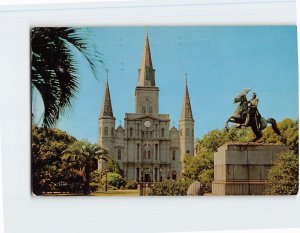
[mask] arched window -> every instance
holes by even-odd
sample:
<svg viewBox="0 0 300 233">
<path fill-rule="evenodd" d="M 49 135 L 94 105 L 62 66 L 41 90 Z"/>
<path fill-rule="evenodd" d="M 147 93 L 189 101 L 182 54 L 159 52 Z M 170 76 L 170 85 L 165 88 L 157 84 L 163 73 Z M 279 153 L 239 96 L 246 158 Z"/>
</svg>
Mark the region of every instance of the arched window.
<svg viewBox="0 0 300 233">
<path fill-rule="evenodd" d="M 104 136 L 108 136 L 108 127 L 105 127 L 104 130 Z"/>
<path fill-rule="evenodd" d="M 147 155 L 147 153 L 144 149 L 143 154 L 143 159 L 146 159 Z"/>
<path fill-rule="evenodd" d="M 146 113 L 146 107 L 144 106 L 142 106 L 142 112 L 143 114 Z"/>
<path fill-rule="evenodd" d="M 151 151 L 149 149 L 148 154 L 148 158 L 150 161 L 151 157 Z"/>
<path fill-rule="evenodd" d="M 152 106 L 149 106 L 149 114 L 152 114 L 153 111 Z"/>
<path fill-rule="evenodd" d="M 189 136 L 189 128 L 187 128 L 186 131 L 186 136 Z"/>
<path fill-rule="evenodd" d="M 134 136 L 133 135 L 133 129 L 134 128 L 130 127 L 130 137 Z"/>
<path fill-rule="evenodd" d="M 164 128 L 162 128 L 161 131 L 161 137 L 164 137 Z"/>
<path fill-rule="evenodd" d="M 140 129 L 139 123 L 137 123 L 137 137 L 139 137 Z"/>
<path fill-rule="evenodd" d="M 148 67 L 146 67 L 146 80 L 150 80 L 150 68 Z"/>
<path fill-rule="evenodd" d="M 118 160 L 121 160 L 121 150 L 118 150 Z"/>
<path fill-rule="evenodd" d="M 137 160 L 139 160 L 139 154 L 140 148 L 140 144 L 137 144 Z"/>
<path fill-rule="evenodd" d="M 115 135 L 114 134 L 114 128 L 112 126 L 111 131 L 111 136 Z"/>
<path fill-rule="evenodd" d="M 172 160 L 176 160 L 176 151 L 172 151 Z"/>
</svg>

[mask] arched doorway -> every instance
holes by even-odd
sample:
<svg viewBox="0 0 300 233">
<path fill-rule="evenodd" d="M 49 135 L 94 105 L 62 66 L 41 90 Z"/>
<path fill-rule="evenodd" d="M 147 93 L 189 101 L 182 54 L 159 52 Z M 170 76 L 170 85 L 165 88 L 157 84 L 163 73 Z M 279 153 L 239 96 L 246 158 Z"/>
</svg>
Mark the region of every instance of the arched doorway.
<svg viewBox="0 0 300 233">
<path fill-rule="evenodd" d="M 149 168 L 144 168 L 143 171 L 143 181 L 146 182 L 152 182 L 152 180 L 151 169 Z"/>
</svg>

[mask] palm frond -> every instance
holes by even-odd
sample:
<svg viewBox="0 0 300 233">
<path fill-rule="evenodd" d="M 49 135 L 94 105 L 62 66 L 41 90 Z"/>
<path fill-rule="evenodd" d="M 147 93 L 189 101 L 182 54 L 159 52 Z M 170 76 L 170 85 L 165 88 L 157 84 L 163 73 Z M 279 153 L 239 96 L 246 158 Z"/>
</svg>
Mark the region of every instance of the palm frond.
<svg viewBox="0 0 300 233">
<path fill-rule="evenodd" d="M 46 127 L 50 127 L 54 126 L 60 116 L 64 114 L 66 110 L 72 106 L 72 101 L 76 96 L 79 86 L 79 80 L 80 78 L 78 70 L 79 65 L 74 54 L 70 48 L 71 45 L 80 52 L 81 52 L 86 59 L 95 77 L 98 78 L 97 75 L 102 63 L 102 56 L 96 48 L 95 46 L 95 42 L 87 36 L 83 29 L 78 28 L 58 27 L 45 27 L 41 28 L 37 27 L 32 29 L 31 36 L 32 59 L 31 70 L 31 75 L 32 85 L 40 92 L 44 105 L 44 116 L 42 125 Z"/>
</svg>

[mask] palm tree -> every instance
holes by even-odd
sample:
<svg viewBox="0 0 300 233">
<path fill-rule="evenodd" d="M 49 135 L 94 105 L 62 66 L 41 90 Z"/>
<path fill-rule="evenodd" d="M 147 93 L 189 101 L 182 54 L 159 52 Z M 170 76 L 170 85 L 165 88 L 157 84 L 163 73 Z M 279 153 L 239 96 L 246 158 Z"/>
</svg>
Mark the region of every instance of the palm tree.
<svg viewBox="0 0 300 233">
<path fill-rule="evenodd" d="M 85 140 L 81 141 L 77 141 L 70 146 L 67 150 L 63 151 L 62 155 L 62 159 L 65 161 L 68 166 L 68 168 L 72 168 L 73 172 L 75 169 L 77 173 L 82 177 L 84 182 L 84 186 L 83 190 L 84 194 L 90 194 L 90 189 L 89 185 L 91 178 L 91 173 L 93 169 L 93 165 L 95 161 L 102 160 L 108 161 L 108 154 L 106 150 L 96 144 L 92 144 Z"/>
<path fill-rule="evenodd" d="M 102 61 L 102 55 L 98 52 L 96 47 L 91 39 L 91 33 L 86 29 L 63 27 L 36 27 L 31 29 L 31 73 L 32 89 L 37 89 L 41 96 L 44 106 L 44 112 L 42 124 L 45 127 L 49 127 L 54 126 L 56 122 L 66 109 L 71 106 L 71 102 L 77 91 L 79 84 L 78 64 L 78 59 L 76 62 L 74 51 L 80 52 L 84 57 L 96 77 L 96 71 Z"/>
</svg>

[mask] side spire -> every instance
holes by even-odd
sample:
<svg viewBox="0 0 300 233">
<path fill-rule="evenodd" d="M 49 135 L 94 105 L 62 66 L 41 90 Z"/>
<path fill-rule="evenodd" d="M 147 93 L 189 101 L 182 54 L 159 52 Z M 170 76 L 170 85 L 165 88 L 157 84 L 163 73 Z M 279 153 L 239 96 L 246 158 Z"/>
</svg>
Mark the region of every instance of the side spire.
<svg viewBox="0 0 300 233">
<path fill-rule="evenodd" d="M 147 31 L 146 36 L 144 47 L 141 64 L 140 66 L 139 73 L 138 82 L 138 86 L 155 86 L 155 71 L 153 68 L 151 56 L 150 46 L 149 43 L 148 33 Z"/>
<path fill-rule="evenodd" d="M 108 70 L 106 70 L 107 74 L 106 88 L 105 91 L 103 99 L 102 104 L 100 115 L 100 118 L 105 117 L 114 117 L 113 114 L 112 105 L 110 95 L 109 85 L 108 80 Z"/>
<path fill-rule="evenodd" d="M 185 82 L 185 91 L 183 101 L 181 116 L 180 120 L 182 121 L 185 120 L 190 120 L 194 121 L 192 111 L 190 99 L 189 94 L 187 80 L 187 74 L 185 74 L 186 81 Z"/>
</svg>

